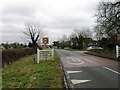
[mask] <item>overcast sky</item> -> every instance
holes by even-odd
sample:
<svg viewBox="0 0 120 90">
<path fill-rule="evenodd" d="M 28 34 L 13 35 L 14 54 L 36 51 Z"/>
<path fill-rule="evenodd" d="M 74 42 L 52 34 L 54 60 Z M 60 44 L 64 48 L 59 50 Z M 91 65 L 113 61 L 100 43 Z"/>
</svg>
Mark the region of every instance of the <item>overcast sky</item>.
<svg viewBox="0 0 120 90">
<path fill-rule="evenodd" d="M 65 35 L 69 36 L 72 32 L 74 28 L 78 28 L 87 27 L 91 28 L 94 26 L 95 22 L 95 17 L 94 17 L 97 6 L 100 0 L 1 0 L 0 5 L 0 37 L 2 34 L 2 42 L 27 42 L 20 37 L 23 35 L 20 30 L 21 29 L 22 29 L 25 23 L 26 22 L 30 21 L 31 22 L 35 22 L 40 24 L 41 25 L 45 25 L 45 29 L 47 32 L 47 34 L 45 35 L 49 36 L 51 41 L 57 40 L 65 34 Z"/>
</svg>

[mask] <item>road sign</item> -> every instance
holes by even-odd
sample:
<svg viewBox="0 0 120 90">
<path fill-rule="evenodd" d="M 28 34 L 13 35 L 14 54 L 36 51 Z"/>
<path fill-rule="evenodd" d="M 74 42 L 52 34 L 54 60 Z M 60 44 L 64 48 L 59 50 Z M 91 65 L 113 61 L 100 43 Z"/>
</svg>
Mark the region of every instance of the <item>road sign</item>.
<svg viewBox="0 0 120 90">
<path fill-rule="evenodd" d="M 47 37 L 43 37 L 42 40 L 43 45 L 44 44 L 48 44 L 49 42 L 49 38 Z"/>
</svg>

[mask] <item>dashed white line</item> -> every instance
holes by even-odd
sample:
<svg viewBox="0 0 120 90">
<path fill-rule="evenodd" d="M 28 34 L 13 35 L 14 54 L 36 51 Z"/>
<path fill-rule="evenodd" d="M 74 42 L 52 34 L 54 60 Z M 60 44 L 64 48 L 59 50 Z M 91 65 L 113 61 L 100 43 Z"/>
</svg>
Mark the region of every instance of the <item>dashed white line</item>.
<svg viewBox="0 0 120 90">
<path fill-rule="evenodd" d="M 103 66 L 102 67 L 108 70 L 117 74 L 120 74 L 120 73 L 107 67 Z"/>
<path fill-rule="evenodd" d="M 75 61 L 77 60 L 73 59 L 71 60 Z"/>
<path fill-rule="evenodd" d="M 90 81 L 92 80 L 79 80 L 73 79 L 71 80 L 72 84 L 78 84 L 85 83 Z"/>
<path fill-rule="evenodd" d="M 80 58 L 85 60 L 91 63 L 98 65 L 98 63 L 92 61 L 82 57 L 80 57 Z"/>
<path fill-rule="evenodd" d="M 67 71 L 67 73 L 71 74 L 72 73 L 78 73 L 83 71 Z"/>
<path fill-rule="evenodd" d="M 94 62 L 92 61 L 82 57 L 80 57 L 80 58 L 85 60 L 89 62 Z"/>
</svg>

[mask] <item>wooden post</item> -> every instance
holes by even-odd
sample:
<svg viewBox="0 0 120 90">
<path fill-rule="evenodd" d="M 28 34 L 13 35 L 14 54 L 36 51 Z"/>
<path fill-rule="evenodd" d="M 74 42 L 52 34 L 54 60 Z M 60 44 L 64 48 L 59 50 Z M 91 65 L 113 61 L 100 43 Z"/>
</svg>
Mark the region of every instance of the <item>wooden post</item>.
<svg viewBox="0 0 120 90">
<path fill-rule="evenodd" d="M 119 55 L 119 48 L 117 44 L 116 46 L 116 56 L 118 59 Z"/>
<path fill-rule="evenodd" d="M 39 65 L 39 58 L 40 60 L 39 56 L 40 52 L 39 54 L 39 49 L 37 47 L 37 62 Z"/>
<path fill-rule="evenodd" d="M 52 60 L 54 60 L 54 49 L 52 49 L 52 54 L 51 57 L 52 55 Z"/>
</svg>

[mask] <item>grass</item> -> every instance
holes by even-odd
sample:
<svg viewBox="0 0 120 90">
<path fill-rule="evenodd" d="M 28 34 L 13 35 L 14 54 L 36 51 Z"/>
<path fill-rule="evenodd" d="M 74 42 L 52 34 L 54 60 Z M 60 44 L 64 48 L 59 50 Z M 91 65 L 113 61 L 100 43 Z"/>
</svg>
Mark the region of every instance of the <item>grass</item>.
<svg viewBox="0 0 120 90">
<path fill-rule="evenodd" d="M 58 57 L 56 51 L 55 54 L 54 61 L 51 60 L 47 61 L 40 61 L 40 63 L 38 64 L 34 64 L 33 60 L 32 60 L 31 56 L 27 56 L 23 58 L 22 58 L 14 63 L 3 68 L 2 73 L 2 87 L 5 88 L 64 88 L 63 79 L 63 74 L 60 68 L 60 66 L 58 62 Z"/>
</svg>

